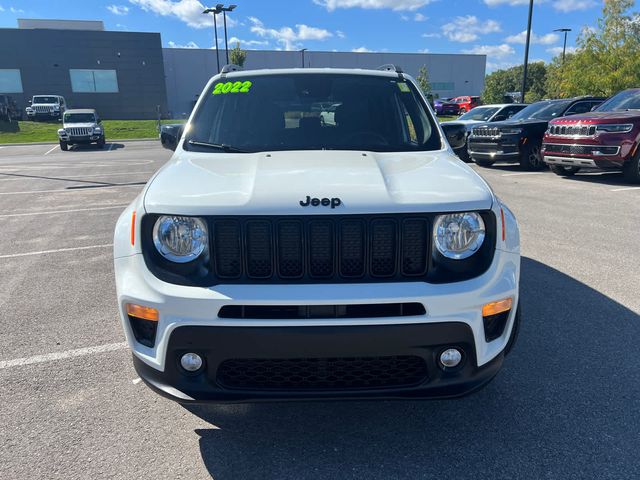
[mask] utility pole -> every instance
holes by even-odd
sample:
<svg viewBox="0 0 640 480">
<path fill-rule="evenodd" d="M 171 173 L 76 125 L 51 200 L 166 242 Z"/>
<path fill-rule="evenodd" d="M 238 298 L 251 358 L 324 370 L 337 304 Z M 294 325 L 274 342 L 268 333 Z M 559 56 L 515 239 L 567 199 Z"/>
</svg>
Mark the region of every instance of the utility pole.
<svg viewBox="0 0 640 480">
<path fill-rule="evenodd" d="M 521 103 L 525 103 L 525 95 L 527 76 L 528 59 L 530 43 L 531 29 L 532 20 L 533 6 L 534 0 L 530 0 L 529 6 L 527 31 L 526 38 L 525 52 L 523 70 L 523 77 L 521 95 Z"/>
<path fill-rule="evenodd" d="M 226 7 L 222 4 L 218 4 L 215 8 L 220 8 L 223 14 L 224 28 L 225 45 L 226 57 L 226 63 L 229 64 L 228 43 L 227 36 L 226 13 L 226 12 L 230 12 L 234 10 L 237 6 L 238 5 L 233 5 L 233 4 Z"/>
<path fill-rule="evenodd" d="M 216 19 L 216 15 L 220 13 L 221 11 L 220 7 L 223 5 L 219 4 L 214 8 L 207 8 L 201 13 L 206 14 L 213 13 L 214 23 L 214 31 L 215 47 L 216 55 L 217 73 L 221 72 L 220 71 L 219 55 L 218 48 L 217 24 Z"/>
</svg>

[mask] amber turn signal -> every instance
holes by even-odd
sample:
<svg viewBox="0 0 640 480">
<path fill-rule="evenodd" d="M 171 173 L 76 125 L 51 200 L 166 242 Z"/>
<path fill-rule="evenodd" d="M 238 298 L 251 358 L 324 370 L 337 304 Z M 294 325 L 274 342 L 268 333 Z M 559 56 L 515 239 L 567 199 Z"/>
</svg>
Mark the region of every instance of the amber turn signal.
<svg viewBox="0 0 640 480">
<path fill-rule="evenodd" d="M 157 309 L 134 304 L 126 304 L 127 315 L 134 317 L 152 321 L 158 321 L 159 317 L 159 313 Z"/>
<path fill-rule="evenodd" d="M 484 305 L 482 309 L 482 316 L 486 317 L 502 313 L 511 309 L 513 301 L 512 298 L 508 298 L 495 302 L 489 303 Z"/>
</svg>

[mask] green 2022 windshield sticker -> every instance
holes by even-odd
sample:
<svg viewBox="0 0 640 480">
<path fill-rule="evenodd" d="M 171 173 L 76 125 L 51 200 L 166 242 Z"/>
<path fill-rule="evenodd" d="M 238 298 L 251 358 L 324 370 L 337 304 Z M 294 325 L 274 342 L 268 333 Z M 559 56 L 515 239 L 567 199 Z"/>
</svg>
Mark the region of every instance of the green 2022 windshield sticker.
<svg viewBox="0 0 640 480">
<path fill-rule="evenodd" d="M 224 82 L 218 83 L 214 86 L 213 95 L 233 93 L 248 93 L 252 85 L 252 81 L 237 81 L 235 82 Z"/>
</svg>

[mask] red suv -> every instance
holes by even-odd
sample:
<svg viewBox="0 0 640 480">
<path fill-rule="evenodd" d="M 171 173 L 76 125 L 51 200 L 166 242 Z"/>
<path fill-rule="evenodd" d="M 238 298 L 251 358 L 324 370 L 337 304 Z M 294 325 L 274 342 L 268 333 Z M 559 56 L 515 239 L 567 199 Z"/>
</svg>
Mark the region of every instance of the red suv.
<svg viewBox="0 0 640 480">
<path fill-rule="evenodd" d="M 480 98 L 477 96 L 459 96 L 451 99 L 450 102 L 458 105 L 459 109 L 459 114 L 461 115 L 469 111 L 479 105 L 480 105 Z"/>
<path fill-rule="evenodd" d="M 545 161 L 554 173 L 564 176 L 574 175 L 582 168 L 594 168 L 610 170 L 622 170 L 627 180 L 634 183 L 640 183 L 639 147 L 640 141 L 640 88 L 623 91 L 612 97 L 601 105 L 594 111 L 582 114 L 559 118 L 551 121 L 544 137 L 542 150 Z"/>
</svg>

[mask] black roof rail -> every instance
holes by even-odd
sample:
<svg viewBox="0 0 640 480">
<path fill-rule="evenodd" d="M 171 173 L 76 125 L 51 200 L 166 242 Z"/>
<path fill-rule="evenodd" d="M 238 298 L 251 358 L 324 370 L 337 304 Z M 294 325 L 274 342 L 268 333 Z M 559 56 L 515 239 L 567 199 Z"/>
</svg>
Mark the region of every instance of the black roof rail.
<svg viewBox="0 0 640 480">
<path fill-rule="evenodd" d="M 242 71 L 243 69 L 242 67 L 234 64 L 226 64 L 222 69 L 220 73 L 223 74 L 236 71 Z"/>
<path fill-rule="evenodd" d="M 388 71 L 392 71 L 398 73 L 403 73 L 403 71 L 401 67 L 393 64 L 385 64 L 377 68 L 377 70 Z"/>
</svg>

